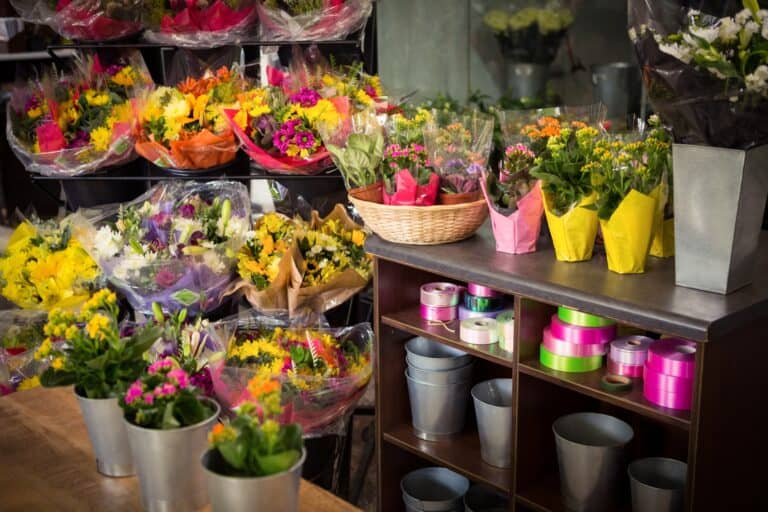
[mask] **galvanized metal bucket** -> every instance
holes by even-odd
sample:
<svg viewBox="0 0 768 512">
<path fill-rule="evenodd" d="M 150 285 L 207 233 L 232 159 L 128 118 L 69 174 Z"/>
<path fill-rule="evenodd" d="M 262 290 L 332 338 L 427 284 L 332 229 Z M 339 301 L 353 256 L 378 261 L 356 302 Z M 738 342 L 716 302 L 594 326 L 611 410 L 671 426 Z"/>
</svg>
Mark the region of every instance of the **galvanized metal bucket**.
<svg viewBox="0 0 768 512">
<path fill-rule="evenodd" d="M 472 361 L 472 356 L 462 351 L 435 341 L 422 337 L 414 337 L 405 344 L 405 348 L 407 353 L 407 360 L 411 365 L 424 370 L 450 370 L 465 366 Z"/>
<path fill-rule="evenodd" d="M 215 413 L 205 421 L 183 428 L 168 430 L 152 429 L 136 426 L 124 420 L 127 428 L 130 445 L 139 480 L 143 507 L 148 512 L 186 512 L 199 509 L 209 503 L 204 471 L 200 463 L 200 459 L 208 447 L 207 437 L 210 430 L 216 422 L 220 411 L 219 405 L 215 402 L 211 401 L 215 406 Z"/>
<path fill-rule="evenodd" d="M 755 260 L 768 190 L 768 145 L 746 150 L 729 149 L 695 145 L 675 144 L 673 148 L 675 237 L 675 277 L 676 285 L 723 294 L 728 294 L 752 282 L 755 269 Z"/>
<path fill-rule="evenodd" d="M 436 440 L 448 435 L 455 434 L 463 430 L 466 417 L 466 408 L 469 396 L 470 382 L 468 381 L 442 385 L 427 383 L 413 379 L 406 369 L 405 374 L 407 379 L 412 420 L 415 436 L 425 440 Z"/>
<path fill-rule="evenodd" d="M 476 384 L 471 391 L 474 403 L 481 448 L 481 457 L 484 462 L 493 466 L 504 468 L 512 468 L 512 395 L 513 383 L 512 379 L 493 379 Z"/>
<path fill-rule="evenodd" d="M 687 464 L 678 460 L 659 457 L 653 457 L 636 460 L 629 465 L 628 472 L 630 478 L 632 499 L 632 512 L 677 512 L 683 510 L 687 468 Z"/>
<path fill-rule="evenodd" d="M 506 77 L 507 95 L 512 99 L 520 99 L 524 98 L 533 99 L 542 99 L 546 94 L 547 82 L 549 78 L 549 66 L 540 64 L 518 63 L 506 61 Z"/>
<path fill-rule="evenodd" d="M 223 461 L 217 451 L 208 450 L 203 456 L 201 462 L 205 471 L 208 490 L 212 512 L 297 512 L 299 508 L 299 488 L 303 465 L 306 458 L 306 450 L 303 450 L 300 460 L 288 470 L 278 474 L 262 477 L 247 477 L 227 476 L 220 473 Z"/>
<path fill-rule="evenodd" d="M 127 432 L 123 418 L 123 409 L 119 406 L 117 398 L 95 399 L 84 397 L 75 391 L 76 395 L 96 459 L 97 471 L 105 476 L 114 477 L 122 477 L 134 475 L 135 471 Z"/>
<path fill-rule="evenodd" d="M 502 494 L 487 487 L 480 485 L 473 485 L 464 497 L 465 512 L 507 512 L 509 509 L 509 498 Z"/>
<path fill-rule="evenodd" d="M 642 95 L 641 75 L 639 66 L 635 63 L 629 62 L 614 62 L 591 66 L 593 90 L 593 97 L 596 102 L 602 102 L 607 108 L 607 115 L 609 119 L 627 119 L 630 114 L 640 114 Z"/>
<path fill-rule="evenodd" d="M 445 468 L 435 467 L 429 467 L 416 470 L 409 473 L 401 480 L 401 490 L 407 512 L 462 512 L 464 508 L 463 498 L 469 487 L 469 481 L 464 477 Z"/>
<path fill-rule="evenodd" d="M 609 415 L 588 412 L 571 414 L 558 418 L 553 425 L 560 476 L 561 492 L 566 509 L 575 512 L 615 512 L 619 494 L 624 482 L 624 447 L 633 438 L 634 432 L 627 423 Z"/>
<path fill-rule="evenodd" d="M 469 381 L 471 376 L 474 365 L 471 363 L 455 369 L 449 370 L 424 370 L 412 365 L 406 357 L 409 375 L 415 380 L 433 384 L 443 385 Z"/>
</svg>

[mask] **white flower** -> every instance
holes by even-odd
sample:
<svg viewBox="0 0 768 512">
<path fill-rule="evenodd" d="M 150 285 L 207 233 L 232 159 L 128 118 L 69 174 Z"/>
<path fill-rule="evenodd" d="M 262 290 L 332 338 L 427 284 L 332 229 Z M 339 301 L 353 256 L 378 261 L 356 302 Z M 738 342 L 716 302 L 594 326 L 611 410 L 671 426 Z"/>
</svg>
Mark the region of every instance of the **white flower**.
<svg viewBox="0 0 768 512">
<path fill-rule="evenodd" d="M 113 276 L 118 279 L 123 280 L 129 280 L 134 276 L 139 274 L 141 270 L 146 267 L 150 267 L 157 258 L 155 253 L 149 251 L 142 255 L 136 254 L 135 253 L 121 258 L 113 270 Z"/>
<path fill-rule="evenodd" d="M 690 26 L 690 32 L 696 36 L 707 41 L 709 43 L 714 42 L 717 38 L 719 34 L 719 28 L 716 26 L 703 27 L 695 26 Z"/>
<path fill-rule="evenodd" d="M 219 274 L 223 273 L 228 269 L 221 257 L 217 253 L 216 251 L 206 251 L 203 255 L 203 261 L 206 266 L 211 269 L 214 273 Z"/>
<path fill-rule="evenodd" d="M 660 43 L 659 48 L 662 52 L 672 56 L 683 62 L 687 64 L 691 62 L 693 55 L 692 49 L 689 46 L 677 43 L 669 43 L 671 44 Z"/>
<path fill-rule="evenodd" d="M 98 255 L 98 259 L 105 258 L 110 258 L 118 254 L 123 244 L 122 239 L 118 233 L 114 231 L 108 226 L 102 226 L 97 232 L 94 239 L 94 249 Z"/>
<path fill-rule="evenodd" d="M 750 21 L 745 24 L 743 29 L 745 34 L 745 41 L 749 41 L 754 34 L 760 31 L 760 27 L 755 21 Z"/>
<path fill-rule="evenodd" d="M 768 18 L 768 9 L 760 9 L 759 11 L 758 9 L 757 15 L 760 20 L 766 20 L 764 19 Z"/>
<path fill-rule="evenodd" d="M 752 14 L 750 10 L 746 8 L 736 14 L 734 18 L 737 23 L 742 26 L 746 24 L 748 20 L 752 19 Z"/>
<path fill-rule="evenodd" d="M 218 232 L 223 236 L 230 239 L 243 240 L 250 228 L 248 220 L 242 217 L 231 217 L 227 223 L 225 230 L 222 219 L 219 219 L 219 223 L 217 225 Z"/>
<path fill-rule="evenodd" d="M 762 26 L 761 33 L 762 37 L 767 40 L 768 40 L 768 21 L 764 21 Z"/>
<path fill-rule="evenodd" d="M 731 42 L 737 39 L 739 31 L 741 27 L 730 17 L 727 17 L 722 19 L 719 25 L 719 35 L 720 39 L 724 42 Z"/>
<path fill-rule="evenodd" d="M 631 27 L 628 32 L 629 37 L 632 42 L 633 40 L 633 42 L 637 40 L 637 32 L 635 28 L 633 27 Z"/>
<path fill-rule="evenodd" d="M 188 238 L 196 231 L 203 231 L 202 223 L 194 219 L 179 217 L 174 217 L 173 222 L 173 229 L 180 232 L 178 239 L 178 243 L 187 243 Z"/>
<path fill-rule="evenodd" d="M 757 67 L 754 72 L 745 77 L 746 86 L 748 91 L 760 93 L 762 94 L 768 91 L 768 65 L 762 65 Z"/>
</svg>

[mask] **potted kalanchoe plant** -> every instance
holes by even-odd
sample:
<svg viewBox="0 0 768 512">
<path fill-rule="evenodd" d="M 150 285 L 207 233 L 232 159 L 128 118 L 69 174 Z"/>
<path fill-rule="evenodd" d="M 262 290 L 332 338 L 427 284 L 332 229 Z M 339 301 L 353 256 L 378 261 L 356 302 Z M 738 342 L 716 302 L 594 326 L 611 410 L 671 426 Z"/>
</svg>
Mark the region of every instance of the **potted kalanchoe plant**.
<svg viewBox="0 0 768 512">
<path fill-rule="evenodd" d="M 130 385 L 121 400 L 128 437 L 139 479 L 143 506 L 147 510 L 198 510 L 208 503 L 208 499 L 202 469 L 197 462 L 206 449 L 206 438 L 217 419 L 220 411 L 218 403 L 206 397 L 192 384 L 189 373 L 182 368 L 177 360 L 169 357 L 152 362 L 144 373 Z"/>
<path fill-rule="evenodd" d="M 540 181 L 531 175 L 530 171 L 533 165 L 535 155 L 525 144 L 517 144 L 506 147 L 499 174 L 487 173 L 481 184 L 483 192 L 489 207 L 497 251 L 519 254 L 535 251 L 540 231 L 543 208 Z"/>
<path fill-rule="evenodd" d="M 51 311 L 44 329 L 45 338 L 35 354 L 37 360 L 50 360 L 50 367 L 41 375 L 40 382 L 46 387 L 73 385 L 97 460 L 97 471 L 107 476 L 125 476 L 133 474 L 134 469 L 126 432 L 117 398 L 141 373 L 145 365 L 143 356 L 160 334 L 160 328 L 150 326 L 135 330 L 131 336 L 123 336 L 119 327 L 117 297 L 113 292 L 104 289 L 97 292 L 83 305 L 79 314 L 72 313 L 57 309 Z"/>
<path fill-rule="evenodd" d="M 248 512 L 255 510 L 266 512 L 296 512 L 298 508 L 298 494 L 303 464 L 306 457 L 300 425 L 294 423 L 282 425 L 278 421 L 283 412 L 281 401 L 281 384 L 276 378 L 256 375 L 248 383 L 248 398 L 235 408 L 235 417 L 229 422 L 216 425 L 209 436 L 210 450 L 202 457 L 202 464 L 206 471 L 208 489 L 213 512 Z"/>
</svg>

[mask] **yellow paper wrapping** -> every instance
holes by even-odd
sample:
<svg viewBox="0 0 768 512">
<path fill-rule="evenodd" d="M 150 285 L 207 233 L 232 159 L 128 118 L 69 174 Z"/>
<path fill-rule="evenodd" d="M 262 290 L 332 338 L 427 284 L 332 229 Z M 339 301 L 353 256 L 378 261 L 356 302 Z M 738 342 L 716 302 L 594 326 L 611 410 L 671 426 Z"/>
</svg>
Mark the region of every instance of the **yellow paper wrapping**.
<svg viewBox="0 0 768 512">
<path fill-rule="evenodd" d="M 665 219 L 664 215 L 669 193 L 669 187 L 666 178 L 649 194 L 657 201 L 656 209 L 654 214 L 653 239 L 651 244 L 650 255 L 662 258 L 670 257 L 674 255 L 674 219 Z"/>
<path fill-rule="evenodd" d="M 656 199 L 632 189 L 627 196 L 623 199 L 608 221 L 600 220 L 601 227 L 604 240 L 609 270 L 622 274 L 644 272 L 645 264 L 652 238 Z"/>
<path fill-rule="evenodd" d="M 597 232 L 598 222 L 597 211 L 582 207 L 594 203 L 595 198 L 594 194 L 583 198 L 576 206 L 562 216 L 555 215 L 551 210 L 547 195 L 542 190 L 545 214 L 555 250 L 556 258 L 560 261 L 566 261 L 570 262 L 583 261 L 591 259 Z"/>
</svg>

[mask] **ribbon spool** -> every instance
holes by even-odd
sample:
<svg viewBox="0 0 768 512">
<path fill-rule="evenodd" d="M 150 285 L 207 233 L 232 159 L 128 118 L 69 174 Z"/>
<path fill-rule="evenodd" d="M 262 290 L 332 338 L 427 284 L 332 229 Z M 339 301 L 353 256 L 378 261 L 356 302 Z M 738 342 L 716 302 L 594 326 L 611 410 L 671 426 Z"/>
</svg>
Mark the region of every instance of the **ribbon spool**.
<svg viewBox="0 0 768 512">
<path fill-rule="evenodd" d="M 499 347 L 508 352 L 513 352 L 514 336 L 514 310 L 505 310 L 498 314 L 496 317 L 498 332 Z"/>
<path fill-rule="evenodd" d="M 582 312 L 574 309 L 568 308 L 564 306 L 559 306 L 557 314 L 560 320 L 569 324 L 584 327 L 606 327 L 616 324 L 613 320 Z"/>
<path fill-rule="evenodd" d="M 582 357 L 574 357 L 560 356 L 552 353 L 540 344 L 540 363 L 544 366 L 551 369 L 564 372 L 575 373 L 589 372 L 599 369 L 602 365 L 602 356 Z"/>
<path fill-rule="evenodd" d="M 584 357 L 603 356 L 606 352 L 606 344 L 599 343 L 593 344 L 577 344 L 558 339 L 552 335 L 550 327 L 545 327 L 543 331 L 543 345 L 547 350 L 555 355 L 570 357 Z"/>
<path fill-rule="evenodd" d="M 473 318 L 495 318 L 503 310 L 490 311 L 484 312 L 472 311 L 462 305 L 458 305 L 458 319 L 463 320 Z"/>
<path fill-rule="evenodd" d="M 632 387 L 632 381 L 628 377 L 616 375 L 606 375 L 602 377 L 600 384 L 603 389 L 610 392 L 622 392 L 630 390 Z"/>
<path fill-rule="evenodd" d="M 460 339 L 467 343 L 479 345 L 486 345 L 498 342 L 498 328 L 496 320 L 489 318 L 474 318 L 462 320 L 460 324 Z"/>
<path fill-rule="evenodd" d="M 500 298 L 504 295 L 497 291 L 485 286 L 473 283 L 469 283 L 467 287 L 468 293 L 477 297 L 496 298 Z"/>
<path fill-rule="evenodd" d="M 657 373 L 688 379 L 693 379 L 695 372 L 695 358 L 696 346 L 693 342 L 686 340 L 674 338 L 669 338 L 660 340 L 650 346 L 646 363 L 648 370 Z"/>
<path fill-rule="evenodd" d="M 644 370 L 644 365 L 628 365 L 614 361 L 609 354 L 607 365 L 607 369 L 609 374 L 634 378 L 642 378 Z"/>
<path fill-rule="evenodd" d="M 457 313 L 457 308 L 452 306 L 446 307 L 435 307 L 421 304 L 420 309 L 420 314 L 423 319 L 431 321 L 448 322 L 455 320 Z"/>
<path fill-rule="evenodd" d="M 645 336 L 634 335 L 620 338 L 613 340 L 610 344 L 610 359 L 617 363 L 632 366 L 642 366 L 647 359 L 648 349 L 655 340 Z"/>
<path fill-rule="evenodd" d="M 458 306 L 461 293 L 461 288 L 451 283 L 441 282 L 423 284 L 420 289 L 420 301 L 423 305 L 435 307 L 443 307 Z"/>
<path fill-rule="evenodd" d="M 592 344 L 607 343 L 615 338 L 616 329 L 616 325 L 601 327 L 584 327 L 568 324 L 559 319 L 558 315 L 553 315 L 550 327 L 552 336 L 564 341 L 577 344 Z"/>
<path fill-rule="evenodd" d="M 646 379 L 644 383 L 643 393 L 646 399 L 651 402 L 662 407 L 679 410 L 690 410 L 692 405 L 692 384 L 690 388 L 685 384 L 681 384 L 677 391 L 668 391 L 673 388 L 661 388 L 656 386 L 653 374 L 649 374 L 646 367 Z M 685 379 L 676 378 L 680 381 L 685 381 Z"/>
<path fill-rule="evenodd" d="M 464 307 L 474 312 L 484 312 L 497 311 L 503 307 L 503 299 L 494 297 L 486 297 L 476 296 L 466 293 L 463 301 Z"/>
</svg>

